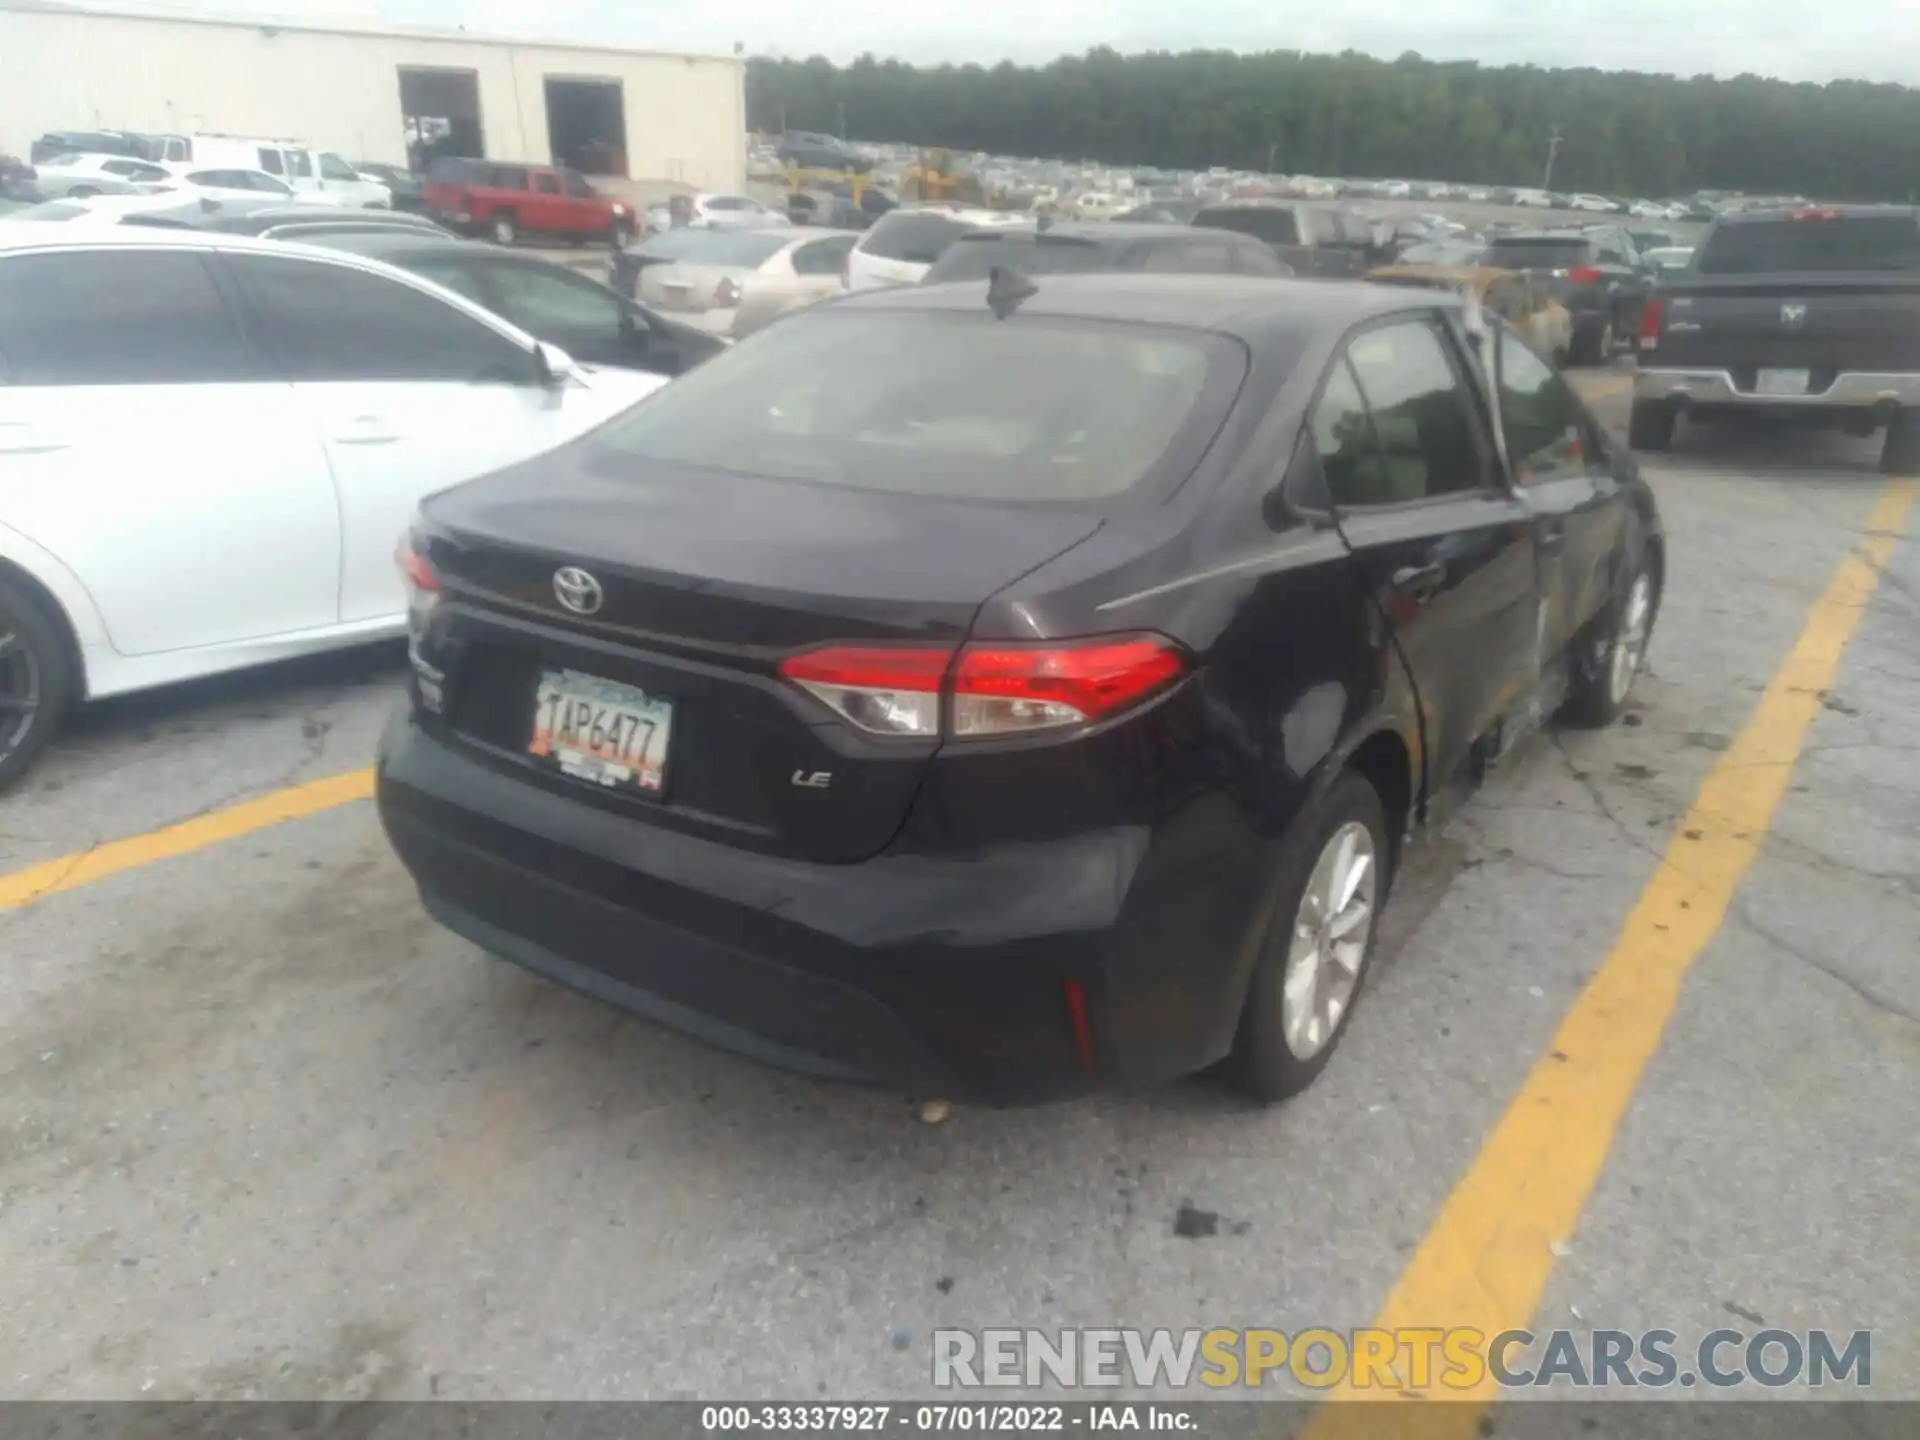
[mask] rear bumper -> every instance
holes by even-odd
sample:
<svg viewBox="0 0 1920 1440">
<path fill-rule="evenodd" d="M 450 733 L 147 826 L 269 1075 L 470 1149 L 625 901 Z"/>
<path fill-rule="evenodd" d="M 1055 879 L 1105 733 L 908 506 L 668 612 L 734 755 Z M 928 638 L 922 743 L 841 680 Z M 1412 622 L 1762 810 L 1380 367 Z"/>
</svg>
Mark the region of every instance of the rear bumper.
<svg viewBox="0 0 1920 1440">
<path fill-rule="evenodd" d="M 612 1004 L 753 1058 L 795 1070 L 983 1104 L 1017 1104 L 1067 1096 L 1105 1085 L 1151 1083 L 1206 1066 L 1226 1051 L 1244 984 L 1242 956 L 1197 956 L 1178 934 L 1151 948 L 1116 941 L 1116 930 L 1140 928 L 1126 900 L 1150 844 L 1145 831 L 1120 828 L 956 858 L 888 853 L 859 865 L 821 865 L 747 852 L 642 823 L 517 779 L 425 732 L 401 713 L 383 736 L 376 793 L 385 830 L 437 920 L 496 955 Z"/>
<path fill-rule="evenodd" d="M 1649 368 L 1643 363 L 1635 379 L 1635 400 L 1666 402 L 1692 407 L 1743 408 L 1781 412 L 1796 410 L 1833 409 L 1871 410 L 1877 407 L 1920 408 L 1920 373 L 1839 372 L 1823 389 L 1803 396 L 1764 395 L 1755 393 L 1750 382 L 1745 385 L 1726 369 Z"/>
</svg>

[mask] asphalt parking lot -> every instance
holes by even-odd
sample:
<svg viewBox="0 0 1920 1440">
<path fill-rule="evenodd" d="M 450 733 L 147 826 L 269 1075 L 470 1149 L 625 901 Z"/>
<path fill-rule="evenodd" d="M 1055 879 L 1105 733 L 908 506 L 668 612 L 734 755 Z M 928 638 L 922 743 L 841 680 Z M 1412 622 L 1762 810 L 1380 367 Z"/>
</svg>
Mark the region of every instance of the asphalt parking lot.
<svg viewBox="0 0 1920 1440">
<path fill-rule="evenodd" d="M 1607 732 L 1552 731 L 1527 747 L 1401 877 L 1382 963 L 1343 1048 L 1317 1086 L 1285 1108 L 1253 1111 L 1209 1079 L 1047 1108 L 917 1120 L 912 1098 L 790 1077 L 707 1049 L 489 960 L 427 921 L 355 780 L 320 784 L 364 769 L 401 685 L 397 647 L 97 706 L 0 810 L 0 1347 L 0 1398 L 911 1397 L 929 1393 L 929 1333 L 938 1326 L 1332 1326 L 1534 1320 L 1539 1327 L 1872 1329 L 1874 1396 L 1920 1399 L 1920 1144 L 1920 743 L 1920 543 L 1904 540 L 1914 486 L 1877 475 L 1871 446 L 1839 438 L 1693 432 L 1650 469 L 1670 530 L 1671 586 L 1633 713 Z M 1560 1063 L 1586 1078 L 1548 1125 L 1517 1111 Z M 1623 423 L 1627 373 L 1579 377 L 1611 423 Z"/>
</svg>

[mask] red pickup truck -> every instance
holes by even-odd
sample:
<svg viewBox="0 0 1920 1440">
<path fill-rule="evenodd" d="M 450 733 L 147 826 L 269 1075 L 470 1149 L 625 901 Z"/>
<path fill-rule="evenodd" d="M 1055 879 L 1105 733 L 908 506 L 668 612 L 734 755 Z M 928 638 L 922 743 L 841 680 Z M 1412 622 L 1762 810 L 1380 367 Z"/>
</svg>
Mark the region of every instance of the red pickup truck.
<svg viewBox="0 0 1920 1440">
<path fill-rule="evenodd" d="M 444 157 L 431 164 L 422 189 L 427 214 L 456 229 L 483 236 L 508 246 L 524 234 L 544 234 L 573 240 L 602 239 L 618 248 L 633 236 L 635 225 L 633 210 L 624 203 L 598 193 L 583 175 L 566 168 Z"/>
</svg>

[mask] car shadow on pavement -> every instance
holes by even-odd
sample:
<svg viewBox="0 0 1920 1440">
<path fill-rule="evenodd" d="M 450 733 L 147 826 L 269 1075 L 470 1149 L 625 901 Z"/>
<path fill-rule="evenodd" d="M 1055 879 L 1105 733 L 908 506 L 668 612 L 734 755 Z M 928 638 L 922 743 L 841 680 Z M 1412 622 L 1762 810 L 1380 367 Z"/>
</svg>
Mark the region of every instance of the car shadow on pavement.
<svg viewBox="0 0 1920 1440">
<path fill-rule="evenodd" d="M 78 708 L 55 746 L 96 745 L 148 741 L 162 734 L 185 735 L 213 732 L 237 719 L 260 720 L 275 719 L 346 698 L 354 692 L 393 686 L 397 698 L 406 663 L 405 643 L 397 640 L 315 655 L 100 700 Z"/>
</svg>

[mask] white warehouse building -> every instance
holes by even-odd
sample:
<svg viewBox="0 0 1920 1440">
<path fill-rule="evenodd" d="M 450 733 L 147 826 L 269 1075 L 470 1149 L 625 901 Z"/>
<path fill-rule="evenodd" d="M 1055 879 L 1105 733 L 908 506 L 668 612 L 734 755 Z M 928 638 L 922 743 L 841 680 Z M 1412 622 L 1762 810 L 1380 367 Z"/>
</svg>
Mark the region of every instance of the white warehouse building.
<svg viewBox="0 0 1920 1440">
<path fill-rule="evenodd" d="M 48 0 L 0 0 L 0 152 L 25 157 L 34 139 L 49 131 L 122 130 L 153 134 L 221 134 L 300 141 L 362 161 L 406 165 L 443 152 L 520 163 L 562 163 L 591 174 L 737 191 L 745 182 L 745 60 L 379 28 L 349 21 L 307 22 L 84 8 Z"/>
</svg>

